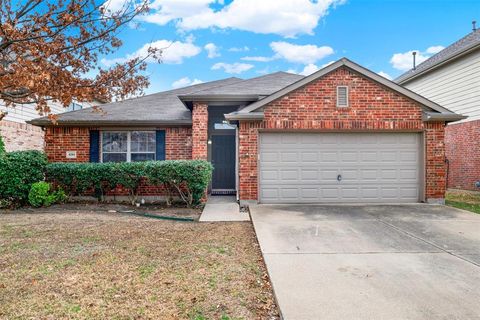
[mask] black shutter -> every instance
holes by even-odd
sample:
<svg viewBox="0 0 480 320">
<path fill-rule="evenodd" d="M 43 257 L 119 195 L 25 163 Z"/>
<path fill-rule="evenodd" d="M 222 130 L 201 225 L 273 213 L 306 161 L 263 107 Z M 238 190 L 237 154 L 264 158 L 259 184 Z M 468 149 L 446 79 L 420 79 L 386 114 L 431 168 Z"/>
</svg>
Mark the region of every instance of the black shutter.
<svg viewBox="0 0 480 320">
<path fill-rule="evenodd" d="M 99 141 L 99 131 L 97 130 L 90 130 L 90 162 L 99 162 L 100 159 L 99 154 L 100 150 Z"/>
<path fill-rule="evenodd" d="M 156 159 L 157 161 L 161 160 L 165 160 L 165 130 L 157 130 L 156 133 Z"/>
</svg>

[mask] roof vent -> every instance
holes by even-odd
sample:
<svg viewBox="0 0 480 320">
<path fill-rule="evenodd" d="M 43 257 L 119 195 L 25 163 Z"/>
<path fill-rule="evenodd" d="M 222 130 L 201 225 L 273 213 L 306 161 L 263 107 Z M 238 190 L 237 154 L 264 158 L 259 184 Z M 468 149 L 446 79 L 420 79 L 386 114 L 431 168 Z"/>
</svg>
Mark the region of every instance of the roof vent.
<svg viewBox="0 0 480 320">
<path fill-rule="evenodd" d="M 348 86 L 337 86 L 337 107 L 348 107 Z"/>
<path fill-rule="evenodd" d="M 417 52 L 415 51 L 412 52 L 413 60 L 413 70 L 416 70 L 416 56 Z"/>
<path fill-rule="evenodd" d="M 476 27 L 476 22 L 474 19 L 472 22 L 472 31 L 474 31 L 475 32 L 477 28 Z"/>
</svg>

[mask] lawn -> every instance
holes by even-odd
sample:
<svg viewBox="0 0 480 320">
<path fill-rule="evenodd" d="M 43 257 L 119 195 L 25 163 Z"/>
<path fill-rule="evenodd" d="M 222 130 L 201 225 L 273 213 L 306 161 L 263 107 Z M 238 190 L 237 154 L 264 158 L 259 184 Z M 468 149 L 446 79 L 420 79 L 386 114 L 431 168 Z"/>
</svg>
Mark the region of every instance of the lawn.
<svg viewBox="0 0 480 320">
<path fill-rule="evenodd" d="M 450 206 L 470 211 L 476 213 L 480 214 L 480 193 L 476 192 L 469 192 L 459 191 L 453 190 L 455 191 L 449 190 L 446 195 L 446 204 Z"/>
<path fill-rule="evenodd" d="M 251 223 L 208 223 L 165 221 L 116 213 L 108 213 L 103 209 L 99 212 L 65 209 L 57 209 L 0 214 L 0 318 L 5 319 L 233 319 L 278 319 L 271 289 Z"/>
</svg>

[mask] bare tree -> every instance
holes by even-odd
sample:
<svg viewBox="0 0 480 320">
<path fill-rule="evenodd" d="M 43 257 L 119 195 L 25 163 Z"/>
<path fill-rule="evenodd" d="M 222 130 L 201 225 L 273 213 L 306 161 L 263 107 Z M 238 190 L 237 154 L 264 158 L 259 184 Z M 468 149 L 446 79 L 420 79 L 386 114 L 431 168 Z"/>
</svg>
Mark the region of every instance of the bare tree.
<svg viewBox="0 0 480 320">
<path fill-rule="evenodd" d="M 146 59 L 160 60 L 161 50 L 150 47 L 146 56 L 132 58 L 118 63 L 108 68 L 99 67 L 99 57 L 116 51 L 123 44 L 117 35 L 138 16 L 148 11 L 146 0 L 135 1 L 126 1 L 121 8 L 114 10 L 109 9 L 109 3 L 92 0 L 21 0 L 12 2 L 8 0 L 0 0 L 0 98 L 8 105 L 19 104 L 35 104 L 38 114 L 48 114 L 50 110 L 46 101 L 56 101 L 67 107 L 73 100 L 82 101 L 91 101 L 99 98 L 108 101 L 142 93 L 149 84 L 148 78 L 143 73 L 146 67 Z M 87 74 L 96 74 L 90 78 Z"/>
</svg>

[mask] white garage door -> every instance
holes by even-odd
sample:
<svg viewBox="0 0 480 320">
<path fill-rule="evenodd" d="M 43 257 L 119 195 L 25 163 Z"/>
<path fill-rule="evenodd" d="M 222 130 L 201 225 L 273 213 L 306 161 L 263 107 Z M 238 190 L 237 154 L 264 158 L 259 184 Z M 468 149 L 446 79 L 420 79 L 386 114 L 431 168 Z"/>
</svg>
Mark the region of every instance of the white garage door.
<svg viewBox="0 0 480 320">
<path fill-rule="evenodd" d="M 259 153 L 260 202 L 265 203 L 359 203 L 380 202 L 378 203 L 418 202 L 420 197 L 421 166 L 420 141 L 420 134 L 416 133 L 261 133 Z"/>
</svg>

